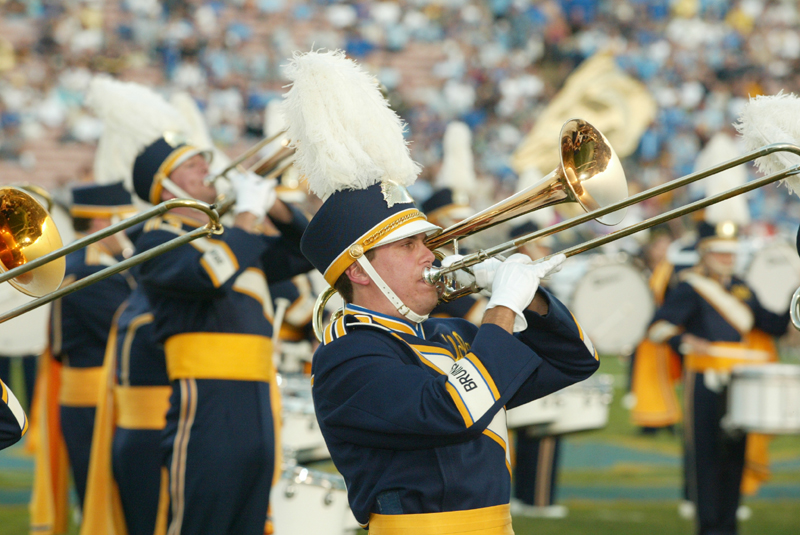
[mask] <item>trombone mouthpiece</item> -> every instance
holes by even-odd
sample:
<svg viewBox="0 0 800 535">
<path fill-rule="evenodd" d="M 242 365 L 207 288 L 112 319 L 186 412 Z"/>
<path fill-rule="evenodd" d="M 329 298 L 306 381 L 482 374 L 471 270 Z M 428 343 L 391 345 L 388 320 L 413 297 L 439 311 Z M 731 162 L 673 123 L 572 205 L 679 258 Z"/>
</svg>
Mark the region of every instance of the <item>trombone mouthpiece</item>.
<svg viewBox="0 0 800 535">
<path fill-rule="evenodd" d="M 436 285 L 441 279 L 443 269 L 438 267 L 430 266 L 432 267 L 425 268 L 423 272 L 423 280 L 427 283 L 431 285 Z"/>
</svg>

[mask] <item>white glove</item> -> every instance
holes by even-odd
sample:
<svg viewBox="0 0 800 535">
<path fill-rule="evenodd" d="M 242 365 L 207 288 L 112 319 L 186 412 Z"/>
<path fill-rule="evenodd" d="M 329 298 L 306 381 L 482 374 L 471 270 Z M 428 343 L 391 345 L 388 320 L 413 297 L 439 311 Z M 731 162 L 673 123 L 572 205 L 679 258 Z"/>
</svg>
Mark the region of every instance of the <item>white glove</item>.
<svg viewBox="0 0 800 535">
<path fill-rule="evenodd" d="M 479 288 L 481 288 L 481 294 L 487 296 L 491 296 L 492 292 L 492 285 L 497 269 L 501 266 L 503 262 L 495 258 L 491 258 L 471 267 L 474 274 L 476 283 Z"/>
<path fill-rule="evenodd" d="M 515 312 L 515 318 L 513 331 L 518 332 L 527 329 L 527 324 L 523 312 L 531 303 L 537 291 L 541 279 L 559 269 L 566 258 L 563 254 L 556 255 L 547 261 L 532 263 L 530 258 L 522 254 L 514 254 L 499 266 L 494 276 L 492 287 L 492 296 L 487 305 L 487 310 L 499 306 L 504 306 Z"/>
<path fill-rule="evenodd" d="M 229 175 L 234 192 L 236 196 L 236 203 L 234 209 L 234 214 L 238 214 L 246 212 L 252 213 L 259 219 L 263 219 L 278 197 L 275 188 L 278 182 L 275 180 L 265 180 L 261 177 L 249 172 L 244 173 L 240 172 L 232 171 Z"/>
</svg>

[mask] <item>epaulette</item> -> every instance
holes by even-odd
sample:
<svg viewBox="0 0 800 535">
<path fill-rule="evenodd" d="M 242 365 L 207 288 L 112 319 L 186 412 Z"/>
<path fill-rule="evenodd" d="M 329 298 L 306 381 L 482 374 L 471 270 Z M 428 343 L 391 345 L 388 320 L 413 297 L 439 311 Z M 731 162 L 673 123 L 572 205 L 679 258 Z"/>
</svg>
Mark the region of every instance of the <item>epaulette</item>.
<svg viewBox="0 0 800 535">
<path fill-rule="evenodd" d="M 357 315 L 347 315 L 341 316 L 330 322 L 324 331 L 323 340 L 324 345 L 329 343 L 348 334 L 349 330 L 364 328 L 368 328 L 375 329 L 386 332 L 391 332 L 391 329 L 377 323 L 373 322 L 371 318 L 367 315 L 355 314 Z"/>
</svg>

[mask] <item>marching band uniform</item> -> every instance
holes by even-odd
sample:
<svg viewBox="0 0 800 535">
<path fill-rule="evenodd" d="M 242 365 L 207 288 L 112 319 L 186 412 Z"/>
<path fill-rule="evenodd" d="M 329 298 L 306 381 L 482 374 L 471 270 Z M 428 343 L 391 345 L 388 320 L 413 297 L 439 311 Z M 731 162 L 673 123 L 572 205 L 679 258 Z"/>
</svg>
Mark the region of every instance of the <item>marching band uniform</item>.
<svg viewBox="0 0 800 535">
<path fill-rule="evenodd" d="M 168 375 L 173 385 L 162 444 L 170 481 L 171 519 L 169 533 L 261 533 L 264 528 L 276 454 L 273 410 L 270 398 L 274 384 L 271 341 L 272 306 L 266 280 L 278 281 L 312 269 L 296 247 L 307 220 L 295 209 L 290 224 L 273 221 L 282 234 L 279 238 L 253 234 L 237 228 L 228 228 L 214 239 L 204 238 L 151 259 L 140 266 L 139 276 L 152 308 L 154 337 L 164 343 Z M 188 145 L 172 146 L 162 137 L 138 155 L 134 169 L 134 185 L 140 198 L 157 203 L 163 182 L 188 156 L 199 152 Z M 168 214 L 147 224 L 136 242 L 137 251 L 147 251 L 199 226 L 199 222 Z"/>
<path fill-rule="evenodd" d="M 736 512 L 738 507 L 745 454 L 746 434 L 729 434 L 719 424 L 726 411 L 728 373 L 733 365 L 760 361 L 766 362 L 774 348 L 767 334 L 777 336 L 784 333 L 788 322 L 788 313 L 779 316 L 764 309 L 744 282 L 733 276 L 724 278 L 724 283 L 706 274 L 702 268 L 685 271 L 679 284 L 668 296 L 656 315 L 647 336 L 656 343 L 668 341 L 675 351 L 682 355 L 685 372 L 684 385 L 685 416 L 684 446 L 686 450 L 686 474 L 689 497 L 697 506 L 698 534 L 736 534 Z M 703 222 L 700 227 L 700 250 L 730 252 L 735 241 L 726 224 L 713 227 Z M 684 333 L 709 341 L 712 351 L 707 354 L 697 352 L 680 341 Z"/>
<path fill-rule="evenodd" d="M 503 406 L 510 409 L 586 378 L 597 369 L 597 361 L 579 336 L 580 329 L 567 309 L 547 293 L 551 309 L 547 317 L 525 313 L 530 327 L 517 339 L 492 326 L 476 327 L 463 320 L 430 319 L 420 324 L 389 318 L 354 305 L 347 305 L 345 315 L 326 329 L 324 345 L 316 352 L 312 369 L 314 401 L 320 426 L 333 459 L 348 483 L 350 503 L 357 519 L 364 525 L 373 522 L 381 526 L 414 526 L 413 514 L 440 513 L 432 522 L 470 517 L 491 523 L 507 509 L 511 486 L 510 462 Z M 508 477 L 500 477 L 505 467 Z"/>
<path fill-rule="evenodd" d="M 155 530 L 162 476 L 160 444 L 171 392 L 163 346 L 157 342 L 154 333 L 153 316 L 145 291 L 137 289 L 131 295 L 127 304 L 118 313 L 115 349 L 116 365 L 116 383 L 114 387 L 116 422 L 112 448 L 113 475 L 119 489 L 128 535 L 150 535 Z"/>
<path fill-rule="evenodd" d="M 155 530 L 161 495 L 162 475 L 161 435 L 166 424 L 166 417 L 171 389 L 167 372 L 163 346 L 156 342 L 153 331 L 153 316 L 145 293 L 140 284 L 116 313 L 107 349 L 104 374 L 105 390 L 98 403 L 87 491 L 85 514 L 81 528 L 81 534 L 106 533 L 110 535 L 152 535 Z M 135 242 L 144 227 L 140 224 L 126 232 Z M 131 270 L 136 277 L 137 267 Z"/>
<path fill-rule="evenodd" d="M 12 392 L 1 379 L 0 382 L 0 450 L 12 445 L 21 439 L 27 431 L 28 427 L 28 422 L 27 417 L 19 402 Z"/>
<path fill-rule="evenodd" d="M 273 309 L 267 285 L 312 269 L 297 247 L 307 220 L 301 213 L 275 200 L 274 183 L 245 173 L 229 173 L 236 196 L 234 224 L 212 238 L 201 238 L 150 259 L 138 266 L 137 279 L 149 301 L 154 339 L 163 345 L 171 392 L 161 444 L 162 463 L 167 467 L 169 506 L 157 520 L 157 530 L 168 523 L 168 535 L 200 533 L 262 534 L 265 528 L 270 491 L 276 462 L 274 405 L 270 398 L 277 396 L 271 344 Z M 169 198 L 192 198 L 211 204 L 217 197 L 216 187 L 206 181 L 212 151 L 184 142 L 193 132 L 189 121 L 157 93 L 141 85 L 97 76 L 91 83 L 86 101 L 104 121 L 104 130 L 128 141 L 123 154 L 133 154 L 126 166 L 131 188 L 143 201 L 155 205 Z M 137 252 L 149 251 L 201 226 L 208 219 L 187 208 L 182 208 L 147 223 L 135 242 Z M 267 236 L 257 233 L 256 225 L 268 214 L 282 235 Z"/>
<path fill-rule="evenodd" d="M 51 354 L 61 365 L 61 378 L 59 398 L 61 429 L 66 446 L 81 509 L 83 505 L 97 399 L 101 386 L 101 372 L 106 345 L 114 312 L 130 293 L 134 283 L 128 274 L 116 274 L 101 281 L 55 301 L 51 315 Z M 74 218 L 111 218 L 134 212 L 130 196 L 120 183 L 109 185 L 95 185 L 78 187 L 73 190 L 73 203 L 71 213 Z M 86 277 L 118 262 L 118 258 L 99 241 L 67 255 L 64 285 Z"/>
</svg>

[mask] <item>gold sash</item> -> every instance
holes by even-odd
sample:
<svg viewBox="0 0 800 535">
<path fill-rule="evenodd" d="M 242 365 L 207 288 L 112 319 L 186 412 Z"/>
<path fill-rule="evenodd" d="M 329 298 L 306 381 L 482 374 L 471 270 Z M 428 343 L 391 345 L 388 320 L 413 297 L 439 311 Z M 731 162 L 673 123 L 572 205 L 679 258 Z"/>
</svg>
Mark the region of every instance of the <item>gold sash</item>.
<svg viewBox="0 0 800 535">
<path fill-rule="evenodd" d="M 62 366 L 61 373 L 61 385 L 59 397 L 59 403 L 64 406 L 79 407 L 96 407 L 102 383 L 102 367 L 78 368 L 66 366 Z"/>
<path fill-rule="evenodd" d="M 369 535 L 456 535 L 460 534 L 481 535 L 513 535 L 512 522 L 509 504 L 469 510 L 435 513 L 390 515 L 370 514 Z"/>
<path fill-rule="evenodd" d="M 272 356 L 273 352 L 271 339 L 257 335 L 221 333 L 186 333 L 170 337 L 166 342 L 165 347 L 168 373 L 170 380 L 187 378 L 256 381 L 269 381 L 273 375 Z"/>
<path fill-rule="evenodd" d="M 166 413 L 169 407 L 169 400 L 172 388 L 168 386 L 114 386 L 114 396 L 116 412 L 116 425 L 121 428 L 130 429 L 144 429 L 159 430 L 164 428 L 166 424 Z"/>
</svg>

